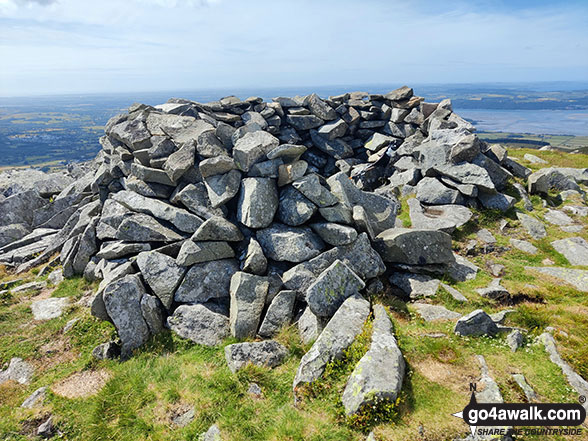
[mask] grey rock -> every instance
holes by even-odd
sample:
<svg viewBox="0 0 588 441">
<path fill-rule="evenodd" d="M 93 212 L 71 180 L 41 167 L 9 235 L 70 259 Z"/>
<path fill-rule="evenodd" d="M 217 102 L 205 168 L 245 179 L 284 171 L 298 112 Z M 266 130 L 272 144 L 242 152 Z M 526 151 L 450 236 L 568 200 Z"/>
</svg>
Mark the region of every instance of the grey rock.
<svg viewBox="0 0 588 441">
<path fill-rule="evenodd" d="M 584 206 L 571 205 L 567 205 L 563 207 L 563 210 L 572 214 L 580 217 L 584 217 L 588 216 L 588 207 Z"/>
<path fill-rule="evenodd" d="M 0 202 L 0 210 L 3 214 L 0 220 L 0 226 L 4 226 L 17 224 L 21 224 L 28 226 L 32 224 L 34 210 L 43 207 L 48 202 L 42 198 L 36 190 L 30 190 L 12 195 Z"/>
<path fill-rule="evenodd" d="M 529 211 L 533 211 L 534 208 L 528 194 L 525 189 L 521 184 L 517 183 L 513 183 L 514 188 L 516 189 L 519 194 L 520 197 L 523 201 L 523 203 L 525 210 Z"/>
<path fill-rule="evenodd" d="M 133 243 L 121 241 L 110 241 L 103 243 L 101 249 L 96 253 L 96 257 L 100 259 L 112 260 L 119 259 L 126 256 L 137 254 L 144 251 L 150 251 L 151 247 L 149 243 Z"/>
<path fill-rule="evenodd" d="M 499 190 L 504 189 L 508 180 L 512 178 L 512 174 L 502 167 L 497 163 L 485 155 L 481 153 L 472 160 L 472 164 L 476 164 L 486 170 L 495 186 Z"/>
<path fill-rule="evenodd" d="M 359 291 L 365 287 L 365 284 L 349 267 L 339 260 L 335 260 L 329 267 L 325 269 L 309 287 L 306 291 L 306 300 L 312 312 L 319 317 L 332 317 L 341 305 L 347 298 L 359 293 Z"/>
<path fill-rule="evenodd" d="M 163 166 L 164 171 L 166 172 L 171 181 L 175 183 L 194 166 L 196 147 L 194 144 L 188 144 L 183 146 L 177 151 L 170 155 Z"/>
<path fill-rule="evenodd" d="M 144 294 L 140 304 L 143 317 L 151 334 L 155 335 L 163 331 L 163 310 L 162 312 L 163 305 L 157 297 L 148 294 Z"/>
<path fill-rule="evenodd" d="M 335 223 L 320 222 L 312 224 L 310 226 L 314 232 L 320 236 L 325 242 L 331 245 L 336 246 L 346 245 L 356 240 L 358 235 L 356 230 L 353 228 L 348 226 Z"/>
<path fill-rule="evenodd" d="M 133 350 L 143 345 L 148 339 L 150 334 L 148 326 L 142 315 L 141 306 L 141 299 L 146 292 L 138 276 L 134 275 L 128 275 L 106 286 L 103 296 L 104 302 L 108 316 L 112 319 L 122 343 L 121 353 L 123 358 L 127 358 Z"/>
<path fill-rule="evenodd" d="M 63 272 L 60 268 L 50 273 L 48 277 L 48 281 L 55 286 L 59 285 L 64 279 Z"/>
<path fill-rule="evenodd" d="M 283 164 L 278 167 L 278 186 L 283 186 L 288 184 L 304 176 L 308 167 L 308 163 L 302 160 L 298 160 L 289 164 Z"/>
<path fill-rule="evenodd" d="M 440 280 L 432 278 L 423 274 L 399 273 L 394 273 L 390 278 L 390 282 L 401 290 L 413 300 L 415 299 L 431 297 L 435 296 L 440 284 Z"/>
<path fill-rule="evenodd" d="M 230 285 L 230 295 L 231 299 L 230 312 L 230 324 L 231 334 L 238 339 L 242 339 L 250 337 L 254 337 L 257 331 L 269 286 L 268 278 L 249 274 L 242 272 L 236 272 L 232 277 Z"/>
<path fill-rule="evenodd" d="M 454 299 L 454 300 L 462 302 L 467 302 L 468 300 L 464 295 L 454 288 L 446 284 L 442 283 L 439 285 L 448 292 Z"/>
<path fill-rule="evenodd" d="M 285 162 L 292 162 L 298 159 L 307 149 L 307 147 L 303 145 L 289 144 L 283 144 L 274 148 L 267 153 L 267 158 L 271 160 L 277 159 L 281 159 Z"/>
<path fill-rule="evenodd" d="M 184 239 L 179 234 L 163 225 L 150 216 L 143 214 L 135 214 L 124 219 L 116 231 L 116 239 L 133 242 L 172 242 Z"/>
<path fill-rule="evenodd" d="M 501 301 L 505 301 L 510 298 L 510 294 L 507 289 L 500 285 L 501 278 L 494 278 L 487 288 L 481 288 L 475 289 L 481 296 L 492 300 Z"/>
<path fill-rule="evenodd" d="M 286 115 L 286 122 L 297 130 L 308 130 L 320 127 L 324 124 L 324 120 L 314 115 Z"/>
<path fill-rule="evenodd" d="M 252 166 L 247 174 L 248 177 L 259 177 L 274 178 L 278 178 L 279 174 L 279 169 L 284 163 L 283 159 L 278 158 L 278 159 L 259 162 L 256 163 Z"/>
<path fill-rule="evenodd" d="M 42 438 L 48 438 L 52 437 L 53 434 L 55 429 L 54 426 L 52 416 L 51 416 L 37 428 L 37 430 L 36 434 Z"/>
<path fill-rule="evenodd" d="M 465 336 L 496 335 L 499 330 L 496 324 L 487 313 L 482 310 L 478 309 L 463 317 L 458 320 L 453 331 L 458 335 Z"/>
<path fill-rule="evenodd" d="M 365 280 L 373 278 L 383 274 L 386 268 L 379 254 L 372 248 L 366 233 L 358 235 L 358 239 L 351 244 L 331 249 L 308 261 L 295 266 L 283 274 L 283 284 L 289 289 L 304 292 L 315 280 L 318 275 L 338 259 L 344 263 L 356 274 L 362 279 Z"/>
<path fill-rule="evenodd" d="M 264 228 L 270 225 L 278 208 L 278 191 L 274 180 L 265 178 L 245 178 L 242 182 L 242 186 L 238 202 L 237 219 L 243 224 L 250 228 Z"/>
<path fill-rule="evenodd" d="M 380 133 L 376 133 L 370 137 L 364 145 L 365 148 L 370 151 L 378 151 L 383 148 L 388 146 L 391 144 L 395 143 L 395 138 Z"/>
<path fill-rule="evenodd" d="M 231 200 L 238 192 L 241 184 L 241 172 L 238 170 L 232 170 L 225 174 L 210 176 L 204 179 L 209 198 L 212 208 L 217 208 Z"/>
<path fill-rule="evenodd" d="M 448 188 L 435 178 L 425 177 L 416 186 L 417 193 L 416 197 L 420 202 L 432 205 L 436 205 L 455 204 L 459 199 L 460 195 L 459 191 Z"/>
<path fill-rule="evenodd" d="M 580 237 L 573 237 L 571 238 L 567 238 L 555 241 L 551 243 L 554 249 L 565 256 L 571 265 L 588 265 L 588 242 L 584 239 Z"/>
<path fill-rule="evenodd" d="M 531 163 L 536 164 L 548 164 L 548 162 L 534 155 L 527 153 L 523 155 L 524 160 L 525 160 Z"/>
<path fill-rule="evenodd" d="M 70 299 L 66 297 L 62 298 L 53 297 L 47 299 L 36 301 L 31 304 L 31 309 L 35 320 L 42 320 L 44 321 L 59 317 L 62 315 L 65 309 L 70 303 Z"/>
<path fill-rule="evenodd" d="M 506 338 L 506 341 L 512 352 L 514 352 L 522 346 L 523 342 L 523 335 L 520 330 L 515 329 L 511 332 L 510 332 Z"/>
<path fill-rule="evenodd" d="M 174 297 L 175 301 L 181 303 L 203 303 L 211 299 L 228 298 L 231 277 L 238 271 L 238 263 L 233 259 L 212 260 L 213 261 L 195 264 L 189 269 L 177 290 Z"/>
<path fill-rule="evenodd" d="M 389 262 L 417 265 L 434 264 L 448 264 L 454 261 L 455 259 L 451 250 L 451 236 L 441 231 L 408 229 L 404 228 L 394 228 L 385 231 L 379 234 L 374 243 L 374 247 L 379 253 L 384 261 Z"/>
<path fill-rule="evenodd" d="M 528 215 L 523 213 L 517 212 L 517 217 L 527 232 L 532 238 L 537 240 L 546 237 L 547 234 L 544 225 L 537 219 Z"/>
<path fill-rule="evenodd" d="M 311 129 L 310 133 L 311 139 L 314 146 L 331 157 L 335 159 L 341 159 L 348 158 L 353 156 L 353 148 L 345 141 L 339 138 L 331 140 L 329 140 L 320 135 L 317 131 Z"/>
<path fill-rule="evenodd" d="M 573 219 L 571 218 L 561 211 L 558 210 L 548 209 L 544 216 L 545 220 L 552 224 L 560 226 L 565 226 L 570 225 L 574 223 Z"/>
<path fill-rule="evenodd" d="M 10 290 L 12 294 L 18 294 L 24 292 L 39 292 L 46 287 L 46 282 L 30 282 L 18 286 Z"/>
<path fill-rule="evenodd" d="M 20 407 L 30 409 L 34 407 L 38 404 L 42 403 L 46 396 L 47 387 L 41 387 L 36 390 L 28 397 L 24 400 Z"/>
<path fill-rule="evenodd" d="M 418 229 L 430 229 L 443 231 L 447 233 L 451 233 L 457 228 L 461 227 L 471 219 L 473 215 L 470 209 L 459 205 L 439 205 L 432 207 L 423 206 L 417 199 L 413 198 L 408 200 L 409 212 L 413 228 Z"/>
<path fill-rule="evenodd" d="M 502 164 L 505 168 L 515 176 L 519 178 L 526 179 L 531 175 L 532 171 L 528 168 L 522 165 L 510 158 L 506 158 Z"/>
<path fill-rule="evenodd" d="M 293 262 L 297 263 L 308 260 L 318 255 L 324 247 L 324 244 L 320 237 L 314 234 L 310 228 L 306 227 L 293 227 L 275 223 L 270 227 L 257 231 L 257 238 L 266 256 L 273 260 Z"/>
<path fill-rule="evenodd" d="M 191 239 L 194 241 L 223 241 L 236 242 L 243 240 L 243 235 L 237 226 L 221 216 L 212 216 L 203 223 L 194 234 Z"/>
<path fill-rule="evenodd" d="M 370 310 L 370 304 L 358 294 L 347 299 L 327 324 L 311 348 L 302 358 L 293 382 L 294 392 L 302 384 L 311 383 L 321 377 L 328 363 L 342 358 L 345 350 L 349 347 L 361 332 L 363 325 L 369 314 Z"/>
<path fill-rule="evenodd" d="M 214 157 L 203 160 L 198 164 L 201 176 L 204 178 L 216 175 L 220 175 L 228 173 L 230 171 L 235 169 L 236 167 L 234 160 L 228 156 L 223 155 Z"/>
<path fill-rule="evenodd" d="M 504 212 L 508 211 L 509 209 L 513 207 L 516 201 L 513 197 L 500 193 L 487 193 L 481 192 L 478 194 L 478 198 L 484 207 L 484 208 L 498 210 Z"/>
<path fill-rule="evenodd" d="M 197 304 L 193 305 L 182 305 L 177 308 L 172 316 L 168 317 L 167 324 L 170 329 L 181 337 L 187 339 L 204 346 L 217 346 L 226 338 L 230 335 L 229 318 L 222 314 L 218 313 L 212 311 L 202 304 Z"/>
<path fill-rule="evenodd" d="M 14 224 L 10 225 L 0 226 L 0 248 L 11 243 L 16 241 L 24 237 L 30 232 L 29 228 L 24 225 L 20 224 Z"/>
<path fill-rule="evenodd" d="M 329 104 L 324 101 L 317 95 L 313 93 L 305 99 L 304 104 L 310 109 L 311 113 L 324 120 L 333 120 L 337 118 L 337 114 L 335 110 Z"/>
<path fill-rule="evenodd" d="M 260 275 L 264 275 L 267 269 L 267 260 L 260 245 L 258 241 L 252 238 L 251 238 L 245 252 L 241 269 L 245 272 L 249 272 L 253 274 Z"/>
<path fill-rule="evenodd" d="M 316 339 L 320 334 L 328 322 L 327 318 L 320 317 L 316 315 L 311 311 L 310 307 L 307 306 L 298 321 L 298 325 L 299 333 L 303 343 L 306 345 L 310 343 Z"/>
<path fill-rule="evenodd" d="M 174 182 L 170 178 L 167 173 L 161 170 L 155 168 L 147 167 L 137 163 L 133 163 L 131 167 L 131 175 L 142 181 L 170 186 L 174 186 Z"/>
<path fill-rule="evenodd" d="M 557 191 L 572 190 L 581 192 L 580 188 L 574 179 L 565 175 L 555 168 L 544 168 L 531 174 L 528 178 L 528 191 L 532 194 L 548 194 L 549 190 L 553 189 Z"/>
<path fill-rule="evenodd" d="M 29 384 L 31 380 L 34 373 L 34 368 L 29 363 L 25 361 L 20 358 L 12 358 L 7 369 L 5 370 L 0 370 L 0 385 L 7 381 L 12 380 L 17 382 L 21 384 Z"/>
<path fill-rule="evenodd" d="M 434 305 L 423 303 L 414 303 L 413 306 L 417 312 L 424 320 L 428 322 L 432 321 L 447 320 L 456 320 L 462 317 L 460 313 L 446 309 L 443 305 Z"/>
<path fill-rule="evenodd" d="M 521 240 L 519 240 L 511 238 L 510 241 L 511 245 L 519 250 L 529 254 L 533 254 L 533 255 L 538 253 L 538 249 L 533 245 L 527 241 Z"/>
<path fill-rule="evenodd" d="M 532 402 L 537 400 L 537 396 L 535 392 L 532 388 L 527 382 L 523 374 L 511 374 L 514 380 L 524 393 L 526 398 L 528 402 Z"/>
<path fill-rule="evenodd" d="M 256 383 L 250 383 L 248 389 L 247 393 L 251 396 L 258 399 L 263 397 L 263 392 L 260 386 Z"/>
<path fill-rule="evenodd" d="M 322 207 L 318 209 L 322 217 L 329 222 L 333 222 L 347 224 L 353 224 L 352 210 L 342 204 L 339 203 L 331 207 Z"/>
<path fill-rule="evenodd" d="M 191 240 L 187 240 L 182 245 L 176 260 L 177 263 L 182 266 L 190 266 L 194 264 L 222 259 L 231 258 L 235 256 L 234 252 L 227 242 L 218 241 L 194 242 Z"/>
<path fill-rule="evenodd" d="M 318 133 L 322 136 L 330 140 L 333 140 L 340 137 L 344 136 L 348 129 L 348 126 L 343 119 L 338 119 L 324 125 L 319 128 Z"/>
<path fill-rule="evenodd" d="M 450 165 L 443 165 L 435 166 L 434 170 L 441 175 L 446 176 L 462 184 L 469 184 L 474 185 L 487 192 L 492 193 L 496 191 L 496 188 L 487 171 L 483 168 L 477 165 L 470 163 L 460 163 L 462 164 Z"/>
<path fill-rule="evenodd" d="M 264 131 L 254 131 L 246 134 L 236 142 L 232 152 L 236 166 L 241 170 L 246 172 L 250 169 L 252 165 L 266 157 L 267 153 L 268 153 L 279 145 L 279 140 L 269 133 Z"/>
<path fill-rule="evenodd" d="M 187 269 L 177 264 L 174 258 L 155 251 L 149 252 L 143 252 L 139 254 L 136 261 L 144 279 L 153 292 L 160 300 L 166 309 L 170 309 L 174 298 L 174 292 L 182 280 Z"/>
<path fill-rule="evenodd" d="M 174 416 L 171 421 L 172 421 L 172 424 L 176 427 L 184 427 L 191 423 L 194 420 L 195 416 L 195 411 L 193 407 L 186 411 Z"/>
<path fill-rule="evenodd" d="M 325 207 L 332 206 L 338 203 L 338 199 L 320 184 L 320 180 L 316 174 L 310 174 L 292 183 L 292 186 L 308 199 L 319 207 Z"/>
<path fill-rule="evenodd" d="M 198 441 L 222 441 L 221 433 L 220 430 L 216 424 L 214 424 L 206 431 L 208 432 L 203 433 L 199 436 Z"/>
<path fill-rule="evenodd" d="M 496 243 L 496 239 L 488 229 L 481 229 L 476 233 L 477 239 L 486 244 L 492 244 Z"/>
<path fill-rule="evenodd" d="M 272 368 L 279 366 L 283 363 L 288 354 L 288 350 L 281 344 L 273 340 L 268 341 L 239 343 L 229 345 L 225 347 L 225 357 L 230 370 L 235 373 L 251 363 L 256 366 Z"/>
<path fill-rule="evenodd" d="M 108 135 L 123 143 L 133 151 L 151 147 L 151 134 L 144 122 L 139 119 L 132 120 L 128 120 L 120 123 L 112 127 L 108 133 Z"/>
<path fill-rule="evenodd" d="M 376 305 L 374 309 L 375 316 L 373 326 L 372 340 L 369 351 L 360 359 L 349 379 L 342 396 L 342 400 L 346 415 L 351 415 L 356 413 L 366 406 L 384 401 L 395 402 L 401 390 L 405 371 L 405 362 L 392 331 L 392 324 L 383 305 Z"/>
<path fill-rule="evenodd" d="M 272 301 L 263 320 L 259 330 L 259 335 L 268 338 L 272 337 L 279 332 L 281 328 L 290 324 L 292 316 L 294 304 L 296 297 L 296 291 L 285 290 L 279 292 Z"/>
</svg>

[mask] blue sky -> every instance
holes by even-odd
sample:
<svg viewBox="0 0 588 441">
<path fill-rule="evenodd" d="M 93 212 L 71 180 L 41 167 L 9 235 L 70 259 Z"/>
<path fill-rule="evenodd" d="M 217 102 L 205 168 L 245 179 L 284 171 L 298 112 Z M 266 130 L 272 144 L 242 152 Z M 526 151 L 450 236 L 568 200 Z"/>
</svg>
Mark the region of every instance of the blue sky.
<svg viewBox="0 0 588 441">
<path fill-rule="evenodd" d="M 454 83 L 541 81 L 588 81 L 588 1 L 507 0 L 360 0 L 0 0 L 0 96 L 65 93 L 179 90 L 207 88 L 395 84 Z"/>
</svg>

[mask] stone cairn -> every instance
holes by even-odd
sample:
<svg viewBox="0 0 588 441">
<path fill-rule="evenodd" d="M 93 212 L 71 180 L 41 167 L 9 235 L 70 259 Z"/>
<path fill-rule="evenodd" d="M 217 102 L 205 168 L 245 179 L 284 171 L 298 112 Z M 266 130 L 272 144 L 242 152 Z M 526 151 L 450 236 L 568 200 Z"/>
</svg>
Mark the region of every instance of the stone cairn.
<svg viewBox="0 0 588 441">
<path fill-rule="evenodd" d="M 346 411 L 353 414 L 376 389 L 382 398 L 395 399 L 403 382 L 404 364 L 385 309 L 364 299 L 382 290 L 388 278 L 401 291 L 412 275 L 445 274 L 462 281 L 478 269 L 452 252 L 450 233 L 472 217 L 471 207 L 507 211 L 516 200 L 503 192 L 511 176 L 527 177 L 531 172 L 508 157 L 504 147 L 489 145 L 477 138 L 474 127 L 452 111 L 450 100 L 428 104 L 406 86 L 383 95 L 354 92 L 323 99 L 314 94 L 305 97 L 275 98 L 270 103 L 254 96 L 243 101 L 233 96 L 205 104 L 176 98 L 156 107 L 137 104 L 108 121 L 97 158 L 76 176 L 56 177 L 50 190 L 26 189 L 1 199 L 0 261 L 22 272 L 47 262 L 50 269 L 61 262 L 65 278 L 82 273 L 87 279 L 101 281 L 91 305 L 92 315 L 115 324 L 124 358 L 165 327 L 201 345 L 217 345 L 230 335 L 240 339 L 271 338 L 284 326 L 297 320 L 304 342 L 316 341 L 302 360 L 294 382 L 294 388 L 319 378 L 328 362 L 341 357 L 373 310 L 374 325 L 369 357 L 362 360 L 350 378 L 344 397 Z M 274 365 L 283 357 L 283 348 L 271 341 L 227 346 L 226 351 L 232 371 L 248 360 Z M 401 207 L 396 197 L 414 194 L 409 204 L 412 228 L 406 228 L 395 218 Z M 386 361 L 387 370 L 378 373 L 377 359 Z"/>
</svg>

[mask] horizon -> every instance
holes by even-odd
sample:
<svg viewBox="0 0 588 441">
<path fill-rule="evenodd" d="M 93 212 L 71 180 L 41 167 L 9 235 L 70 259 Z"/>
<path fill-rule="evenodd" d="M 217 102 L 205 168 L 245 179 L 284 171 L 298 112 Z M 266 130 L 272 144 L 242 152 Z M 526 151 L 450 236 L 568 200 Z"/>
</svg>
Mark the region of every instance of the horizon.
<svg viewBox="0 0 588 441">
<path fill-rule="evenodd" d="M 290 83 L 302 88 L 359 84 L 459 84 L 573 82 L 588 82 L 588 34 L 584 31 L 588 17 L 588 3 L 581 1 L 558 2 L 545 0 L 487 1 L 450 0 L 441 5 L 431 0 L 419 0 L 411 2 L 370 0 L 360 3 L 349 0 L 313 2 L 309 0 L 274 2 L 267 0 L 240 2 L 233 0 L 131 0 L 123 3 L 110 0 L 94 3 L 71 0 L 0 0 L 1 51 L 4 59 L 9 61 L 0 72 L 0 97 L 161 92 L 179 90 L 281 88 Z"/>
</svg>

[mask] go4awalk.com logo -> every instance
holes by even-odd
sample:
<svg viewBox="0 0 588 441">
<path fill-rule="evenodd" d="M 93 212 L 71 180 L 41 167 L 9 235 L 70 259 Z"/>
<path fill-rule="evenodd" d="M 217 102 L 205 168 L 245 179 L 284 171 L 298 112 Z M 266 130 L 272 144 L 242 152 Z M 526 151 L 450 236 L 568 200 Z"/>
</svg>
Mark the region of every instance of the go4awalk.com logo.
<svg viewBox="0 0 588 441">
<path fill-rule="evenodd" d="M 463 419 L 470 427 L 472 436 L 485 437 L 503 436 L 538 435 L 579 435 L 583 434 L 583 429 L 578 427 L 586 421 L 586 410 L 580 403 L 477 403 L 474 391 L 472 391 L 470 402 L 462 411 L 451 415 Z M 544 426 L 539 429 L 532 426 Z M 585 401 L 585 397 L 581 397 L 581 401 Z M 517 427 L 526 427 L 518 430 Z"/>
</svg>

